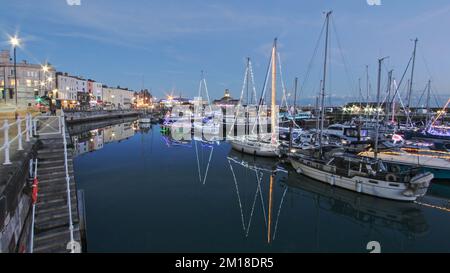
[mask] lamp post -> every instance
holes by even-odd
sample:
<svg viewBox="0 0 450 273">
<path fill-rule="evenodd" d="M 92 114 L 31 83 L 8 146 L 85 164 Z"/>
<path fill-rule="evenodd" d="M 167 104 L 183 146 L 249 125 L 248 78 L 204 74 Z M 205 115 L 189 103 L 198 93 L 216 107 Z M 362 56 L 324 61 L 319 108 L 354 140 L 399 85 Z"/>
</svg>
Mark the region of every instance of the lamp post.
<svg viewBox="0 0 450 273">
<path fill-rule="evenodd" d="M 18 104 L 18 99 L 17 78 L 17 72 L 16 53 L 16 49 L 20 44 L 20 40 L 16 37 L 18 36 L 13 36 L 15 37 L 11 37 L 10 42 L 13 47 L 14 53 L 14 81 L 15 97 L 16 109 Z"/>
<path fill-rule="evenodd" d="M 49 66 L 46 64 L 42 66 L 43 77 L 44 81 L 41 81 L 40 86 L 45 88 L 46 89 L 47 89 L 47 84 L 48 83 L 44 82 L 46 78 L 46 76 L 49 71 Z M 44 95 L 45 94 L 47 90 L 42 90 L 41 91 L 39 95 L 43 95 L 42 92 L 43 91 Z"/>
</svg>

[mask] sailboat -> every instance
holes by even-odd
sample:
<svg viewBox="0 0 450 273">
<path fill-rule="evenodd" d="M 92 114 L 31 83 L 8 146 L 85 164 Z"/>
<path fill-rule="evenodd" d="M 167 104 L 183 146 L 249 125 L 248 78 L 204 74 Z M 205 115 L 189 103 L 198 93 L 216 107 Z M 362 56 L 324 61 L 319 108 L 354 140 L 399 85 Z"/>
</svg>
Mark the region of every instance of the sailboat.
<svg viewBox="0 0 450 273">
<path fill-rule="evenodd" d="M 321 95 L 321 124 L 319 132 L 319 149 L 304 150 L 299 153 L 291 153 L 289 159 L 290 163 L 297 172 L 309 177 L 331 185 L 374 196 L 389 199 L 405 201 L 413 201 L 426 194 L 431 181 L 434 177 L 432 173 L 428 172 L 421 172 L 413 168 L 400 172 L 394 172 L 388 169 L 386 165 L 376 157 L 372 159 L 351 154 L 338 147 L 324 147 L 322 144 L 324 113 L 324 102 L 326 82 L 328 50 L 329 23 L 332 11 L 326 13 L 325 54 Z M 380 100 L 381 66 L 384 58 L 379 59 L 377 102 L 379 106 Z M 376 136 L 379 132 L 379 111 L 377 117 Z M 375 151 L 378 152 L 378 138 L 375 138 Z"/>
<path fill-rule="evenodd" d="M 246 135 L 235 137 L 229 137 L 232 148 L 243 153 L 250 154 L 255 156 L 272 157 L 277 157 L 279 154 L 279 146 L 277 132 L 278 122 L 276 110 L 276 91 L 277 47 L 277 39 L 275 39 L 272 49 L 271 62 L 272 75 L 271 120 L 271 133 L 264 135 L 258 132 L 257 136 L 253 135 Z M 258 110 L 258 120 L 260 117 L 261 111 Z M 238 110 L 241 103 L 241 100 L 239 103 Z"/>
<path fill-rule="evenodd" d="M 195 132 L 202 134 L 215 135 L 219 134 L 220 130 L 220 125 L 221 125 L 219 121 L 222 120 L 222 111 L 213 111 L 210 99 L 206 81 L 206 80 L 202 71 L 202 78 L 200 82 L 198 95 L 197 99 L 198 107 L 199 108 L 195 114 L 194 112 L 193 121 L 193 128 Z M 203 100 L 202 93 L 203 89 L 206 95 L 207 101 L 207 109 L 203 109 Z"/>
</svg>

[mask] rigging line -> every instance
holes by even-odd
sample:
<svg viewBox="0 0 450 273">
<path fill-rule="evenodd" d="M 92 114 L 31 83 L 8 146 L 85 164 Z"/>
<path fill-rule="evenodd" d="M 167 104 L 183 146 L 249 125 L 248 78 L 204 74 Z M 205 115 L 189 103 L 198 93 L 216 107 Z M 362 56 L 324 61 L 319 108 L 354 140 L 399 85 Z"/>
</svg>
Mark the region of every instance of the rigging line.
<svg viewBox="0 0 450 273">
<path fill-rule="evenodd" d="M 248 237 L 249 232 L 252 220 L 254 214 L 254 210 L 260 187 L 260 180 L 258 180 L 257 174 L 257 170 L 255 170 L 256 175 L 257 179 L 257 186 L 254 198 L 252 207 L 251 212 L 249 219 L 248 225 L 247 226 L 246 237 Z"/>
<path fill-rule="evenodd" d="M 439 101 L 437 97 L 438 95 L 440 96 L 434 88 L 432 85 L 431 90 L 433 94 L 433 99 L 434 97 L 435 101 L 437 107 L 440 107 L 443 106 L 439 104 Z"/>
<path fill-rule="evenodd" d="M 207 79 L 203 78 L 204 85 L 208 101 L 208 105 L 210 110 L 210 112 L 212 112 L 212 108 L 210 99 L 208 90 L 206 80 Z"/>
<path fill-rule="evenodd" d="M 232 135 L 232 131 L 234 131 L 234 128 L 237 122 L 237 120 L 239 116 L 239 111 L 242 105 L 242 103 L 245 87 L 247 83 L 248 74 L 248 70 L 249 68 L 247 64 L 244 75 L 244 79 L 241 91 L 241 93 L 238 105 L 237 104 L 237 109 L 235 113 L 235 118 L 231 127 L 228 133 L 228 135 Z"/>
<path fill-rule="evenodd" d="M 282 71 L 282 67 L 281 60 L 279 52 L 277 52 L 277 54 L 279 65 L 279 71 L 281 82 L 283 93 L 283 97 L 285 101 L 287 110 L 289 108 L 287 98 L 286 90 L 284 81 Z M 281 104 L 282 107 L 283 102 L 283 98 Z"/>
<path fill-rule="evenodd" d="M 395 98 L 400 88 L 406 74 L 408 70 L 413 58 L 411 57 L 413 56 L 411 56 L 404 72 L 398 85 L 396 89 L 395 88 L 395 92 L 393 96 L 393 100 Z M 393 101 L 392 99 L 390 103 L 394 102 Z"/>
<path fill-rule="evenodd" d="M 285 197 L 288 189 L 288 187 L 286 187 L 281 200 L 280 203 L 280 204 L 277 215 L 277 219 L 276 219 L 274 231 L 273 238 L 272 240 L 275 240 L 276 238 L 277 229 L 279 220 L 279 218 L 281 210 L 284 200 Z"/>
<path fill-rule="evenodd" d="M 266 212 L 264 203 L 264 199 L 262 195 L 261 183 L 258 184 L 258 185 L 260 196 L 261 203 L 264 217 L 266 228 L 268 227 Z M 257 179 L 260 181 L 262 181 L 263 177 L 263 173 L 261 172 L 259 176 L 257 171 L 256 173 Z"/>
<path fill-rule="evenodd" d="M 244 217 L 243 212 L 242 204 L 241 201 L 238 187 L 237 182 L 236 176 L 235 175 L 234 170 L 231 164 L 230 160 L 228 160 L 229 165 L 232 172 L 233 177 L 236 189 L 236 191 L 238 199 L 240 210 L 241 215 L 242 225 L 244 231 L 246 230 L 245 225 Z"/>
<path fill-rule="evenodd" d="M 260 105 L 263 99 L 265 99 L 266 90 L 268 82 L 270 71 L 272 66 L 272 62 L 273 54 L 271 54 L 271 57 L 269 59 L 269 63 L 267 68 L 266 77 L 264 81 L 263 87 L 260 98 L 260 102 L 257 104 Z"/>
<path fill-rule="evenodd" d="M 343 53 L 339 35 L 338 36 L 337 28 L 334 22 L 334 18 L 332 16 L 331 19 L 332 26 L 336 36 L 336 39 L 340 54 L 344 64 L 344 68 L 346 72 L 347 78 L 347 79 L 349 82 L 350 87 L 352 91 L 353 94 L 354 92 L 354 79 L 350 70 L 347 62 Z"/>
<path fill-rule="evenodd" d="M 198 153 L 197 145 L 197 141 L 195 139 L 194 141 L 196 153 L 197 162 L 198 172 L 199 178 L 199 182 L 202 183 L 202 179 L 201 175 L 200 164 Z"/>
<path fill-rule="evenodd" d="M 429 70 L 428 62 L 427 62 L 425 57 L 423 53 L 423 50 L 418 50 L 421 56 L 424 63 L 426 69 L 429 75 L 428 74 L 429 78 L 433 79 L 433 81 L 437 81 L 433 78 L 430 68 Z"/>
<path fill-rule="evenodd" d="M 205 172 L 204 180 L 203 181 L 203 185 L 207 184 L 206 183 L 206 180 L 208 173 L 212 157 L 214 149 L 214 146 L 212 146 L 208 162 Z"/>
<path fill-rule="evenodd" d="M 253 104 L 253 98 L 255 103 L 256 103 L 257 99 L 256 85 L 253 72 L 253 69 L 252 64 L 250 59 L 249 63 L 249 67 L 251 78 L 250 76 L 252 83 L 252 89 L 254 98 L 253 96 L 252 101 Z"/>
<path fill-rule="evenodd" d="M 272 66 L 272 62 L 273 54 L 271 54 L 271 59 L 270 57 L 269 64 L 267 70 L 266 76 L 263 87 L 262 93 L 260 99 L 259 103 L 258 101 L 257 116 L 257 122 L 253 123 L 252 134 L 255 134 L 255 129 L 257 128 L 257 124 L 260 123 L 261 123 L 260 116 L 262 110 L 261 109 L 261 104 L 265 95 L 267 87 L 269 77 Z"/>
<path fill-rule="evenodd" d="M 406 110 L 406 108 L 401 97 L 399 93 L 396 94 L 399 101 L 403 110 Z M 407 119 L 410 121 L 412 119 L 410 119 L 408 111 L 405 111 L 406 115 L 407 115 Z M 393 83 L 396 89 L 397 88 L 398 88 L 397 84 L 395 79 L 394 78 L 394 83 Z"/>
<path fill-rule="evenodd" d="M 416 108 L 419 108 L 420 106 L 420 104 L 424 95 L 425 95 L 425 91 L 426 93 L 428 88 L 428 82 L 423 90 L 421 95 L 416 106 Z"/>
<path fill-rule="evenodd" d="M 307 70 L 305 74 L 305 77 L 300 87 L 299 94 L 300 98 L 302 95 L 303 89 L 309 79 L 309 77 L 311 73 L 313 65 L 313 62 L 317 54 L 320 44 L 321 39 L 323 35 L 324 29 L 325 31 L 326 21 L 324 21 L 321 31 L 318 38 L 316 42 L 315 48 L 313 52 L 313 55 L 310 60 L 308 66 Z"/>
</svg>

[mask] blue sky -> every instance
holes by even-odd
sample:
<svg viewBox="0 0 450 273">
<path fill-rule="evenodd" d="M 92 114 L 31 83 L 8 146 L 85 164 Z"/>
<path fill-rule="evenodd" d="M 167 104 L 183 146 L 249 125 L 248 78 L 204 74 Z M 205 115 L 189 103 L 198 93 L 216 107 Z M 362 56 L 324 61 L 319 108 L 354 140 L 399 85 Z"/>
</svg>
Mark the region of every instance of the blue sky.
<svg viewBox="0 0 450 273">
<path fill-rule="evenodd" d="M 382 0 L 382 6 L 369 6 L 365 0 L 291 0 L 287 1 L 227 0 L 116 1 L 108 0 L 82 0 L 81 6 L 68 6 L 65 0 L 24 0 L 10 1 L 2 0 L 0 12 L 0 48 L 8 48 L 8 35 L 18 33 L 25 44 L 18 52 L 18 58 L 36 62 L 50 61 L 58 70 L 94 79 L 112 86 L 119 85 L 139 90 L 143 84 L 159 97 L 174 89 L 186 96 L 194 96 L 198 91 L 201 70 L 205 71 L 211 97 L 221 97 L 225 88 L 229 88 L 235 97 L 239 95 L 243 80 L 246 56 L 252 57 L 258 92 L 262 87 L 273 37 L 278 37 L 283 70 L 283 79 L 290 90 L 294 77 L 298 76 L 302 85 L 301 94 L 304 103 L 309 103 L 317 93 L 321 74 L 323 41 L 319 48 L 307 81 L 305 77 L 324 19 L 323 11 L 333 10 L 333 23 L 331 27 L 330 72 L 327 84 L 332 95 L 327 101 L 333 103 L 358 97 L 358 78 L 365 78 L 365 64 L 369 65 L 372 89 L 371 96 L 375 97 L 377 57 L 390 56 L 383 68 L 383 73 L 393 68 L 396 79 L 400 79 L 412 52 L 412 38 L 418 37 L 419 41 L 414 85 L 415 99 L 420 97 L 428 79 L 432 79 L 434 93 L 440 94 L 440 100 L 446 100 L 450 93 L 450 38 L 447 34 L 450 23 L 450 2 L 446 0 L 421 1 L 401 0 Z"/>
</svg>

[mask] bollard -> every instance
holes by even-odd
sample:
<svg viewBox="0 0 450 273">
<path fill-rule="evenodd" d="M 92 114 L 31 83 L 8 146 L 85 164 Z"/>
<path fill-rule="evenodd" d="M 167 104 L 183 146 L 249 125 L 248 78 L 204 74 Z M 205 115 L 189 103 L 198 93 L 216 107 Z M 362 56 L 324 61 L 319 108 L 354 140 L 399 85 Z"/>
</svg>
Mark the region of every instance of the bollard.
<svg viewBox="0 0 450 273">
<path fill-rule="evenodd" d="M 29 134 L 31 138 L 33 135 L 33 118 L 31 114 L 29 114 Z"/>
<path fill-rule="evenodd" d="M 22 120 L 19 115 L 17 121 L 18 137 L 18 151 L 22 151 L 23 150 L 22 139 L 22 131 L 21 126 Z"/>
<path fill-rule="evenodd" d="M 25 123 L 26 127 L 26 142 L 30 142 L 30 116 L 29 112 L 26 116 L 26 125 Z"/>
<path fill-rule="evenodd" d="M 58 123 L 59 133 L 62 133 L 62 122 L 61 118 L 62 117 L 58 118 Z"/>
<path fill-rule="evenodd" d="M 3 165 L 11 165 L 9 150 L 10 145 L 9 142 L 9 125 L 7 120 L 5 120 L 4 123 L 4 138 L 5 156 L 5 163 L 4 161 Z"/>
<path fill-rule="evenodd" d="M 37 119 L 34 119 L 33 125 L 34 129 L 34 135 L 37 136 Z"/>
</svg>

